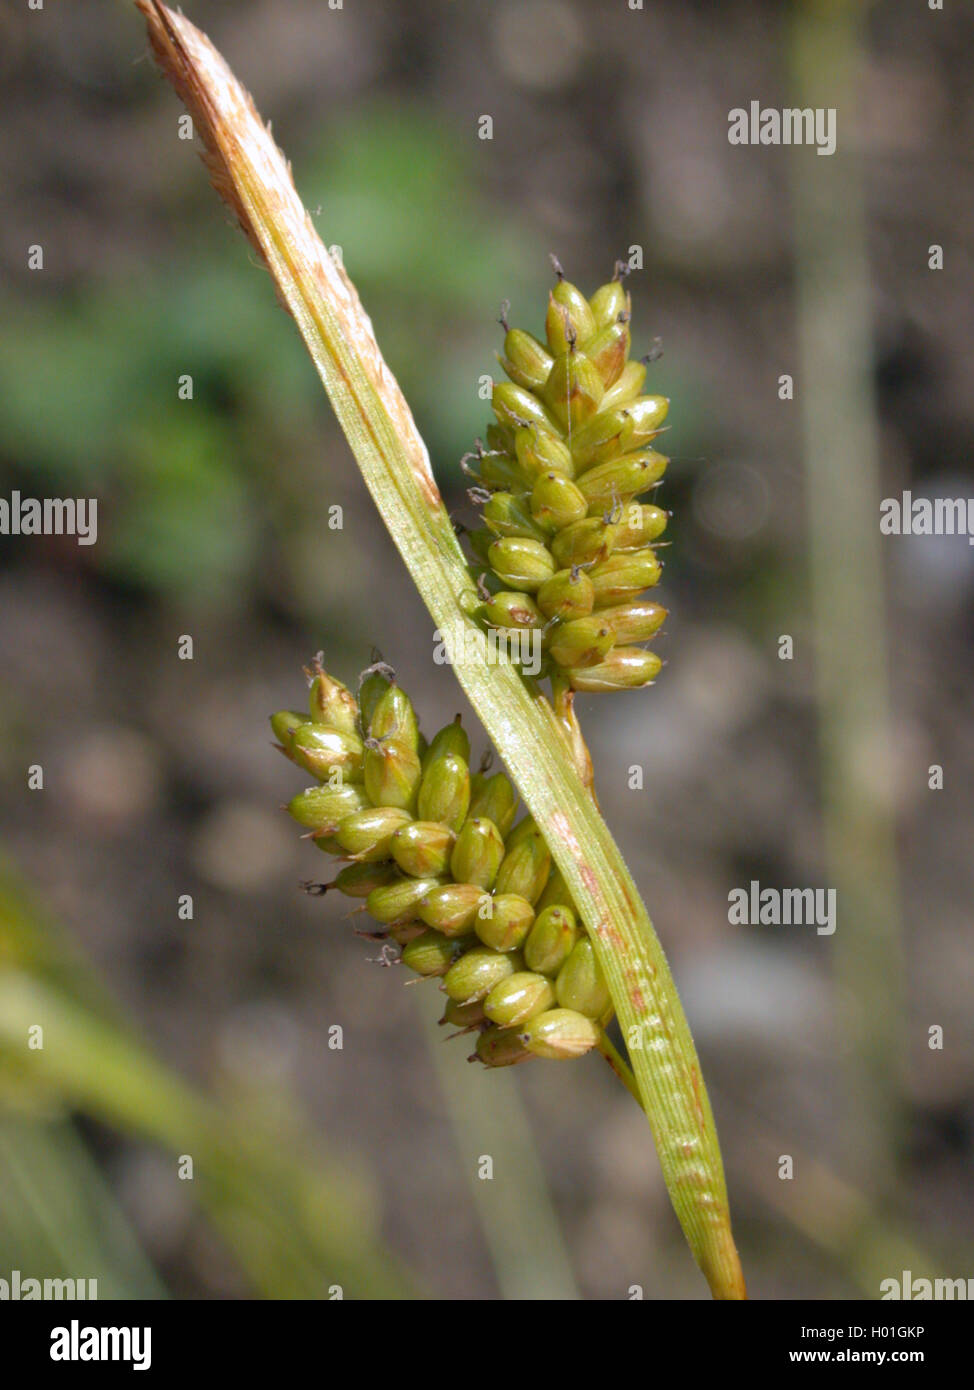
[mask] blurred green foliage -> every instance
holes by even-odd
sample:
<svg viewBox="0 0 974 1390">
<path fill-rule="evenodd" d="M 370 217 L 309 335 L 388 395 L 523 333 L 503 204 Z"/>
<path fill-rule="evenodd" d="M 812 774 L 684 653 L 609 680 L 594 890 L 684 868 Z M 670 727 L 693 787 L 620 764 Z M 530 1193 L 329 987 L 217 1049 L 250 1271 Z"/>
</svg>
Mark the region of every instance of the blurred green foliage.
<svg viewBox="0 0 974 1390">
<path fill-rule="evenodd" d="M 222 1102 L 201 1094 L 155 1057 L 103 993 L 88 965 L 51 925 L 8 868 L 0 865 L 0 1269 L 20 1269 L 25 1278 L 99 1278 L 100 1296 L 158 1297 L 163 1288 L 143 1256 L 114 1196 L 101 1181 L 71 1122 L 76 1114 L 94 1118 L 131 1137 L 168 1152 L 171 1178 L 201 1209 L 235 1257 L 250 1288 L 272 1298 L 324 1298 L 338 1285 L 346 1296 L 393 1298 L 414 1295 L 417 1289 L 394 1255 L 378 1244 L 375 1194 L 360 1167 L 356 1172 L 321 1155 L 291 1095 L 236 1085 Z M 192 1159 L 191 1181 L 180 1178 L 177 1167 Z"/>
<path fill-rule="evenodd" d="M 313 450 L 321 431 L 335 432 L 321 389 L 296 336 L 242 242 L 232 244 L 207 202 L 202 243 L 196 226 L 173 251 L 147 260 L 145 277 L 89 282 L 65 294 L 5 296 L 0 307 L 7 329 L 0 347 L 0 430 L 12 486 L 99 497 L 101 533 L 89 559 L 105 576 L 128 585 L 202 603 L 225 600 L 254 575 L 266 523 L 267 492 L 288 488 L 272 464 L 283 448 Z M 439 463 L 448 474 L 470 442 L 472 420 L 479 420 L 476 379 L 491 366 L 482 362 L 482 315 L 501 287 L 538 295 L 548 268 L 536 265 L 527 283 L 515 222 L 501 235 L 480 201 L 473 164 L 427 116 L 377 105 L 299 160 L 303 197 L 316 212 L 327 244 L 347 247 L 351 272 L 374 315 L 379 336 Z M 193 403 L 177 398 L 180 376 L 193 377 Z M 471 321 L 471 340 L 456 342 L 455 324 Z M 195 161 L 190 170 L 203 198 L 210 197 Z M 434 254 L 438 243 L 451 247 L 450 257 Z"/>
</svg>

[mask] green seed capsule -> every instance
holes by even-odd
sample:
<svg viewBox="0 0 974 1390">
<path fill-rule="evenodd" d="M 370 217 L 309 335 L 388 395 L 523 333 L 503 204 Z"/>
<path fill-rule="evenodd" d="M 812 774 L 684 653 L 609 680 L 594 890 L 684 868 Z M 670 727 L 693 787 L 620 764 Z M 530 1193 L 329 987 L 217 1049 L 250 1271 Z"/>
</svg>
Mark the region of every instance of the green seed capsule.
<svg viewBox="0 0 974 1390">
<path fill-rule="evenodd" d="M 656 395 L 642 395 L 623 407 L 627 422 L 622 434 L 623 452 L 630 452 L 644 447 L 655 435 L 662 425 L 668 412 L 669 404 L 668 398 Z"/>
<path fill-rule="evenodd" d="M 532 480 L 542 473 L 555 472 L 564 474 L 570 478 L 574 476 L 575 469 L 570 449 L 562 440 L 545 431 L 530 427 L 518 429 L 515 435 L 514 445 L 522 476 Z"/>
<path fill-rule="evenodd" d="M 613 554 L 596 564 L 589 572 L 595 595 L 595 610 L 629 601 L 646 589 L 658 583 L 661 573 L 661 564 L 652 550 Z"/>
<path fill-rule="evenodd" d="M 620 502 L 626 502 L 655 486 L 661 477 L 669 460 L 653 450 L 624 456 L 588 469 L 578 480 L 578 487 L 593 515 L 598 515 Z"/>
<path fill-rule="evenodd" d="M 474 798 L 478 795 L 488 779 L 487 774 L 483 771 L 479 770 L 470 774 L 471 794 L 471 806 L 473 803 Z"/>
<path fill-rule="evenodd" d="M 333 857 L 339 857 L 343 855 L 344 851 L 337 838 L 334 834 L 323 833 L 312 836 L 312 843 L 318 850 Z"/>
<path fill-rule="evenodd" d="M 348 784 L 335 787 L 325 785 L 308 788 L 294 796 L 286 808 L 290 814 L 300 825 L 315 831 L 331 834 L 344 817 L 369 805 L 364 787 Z"/>
<path fill-rule="evenodd" d="M 525 592 L 534 592 L 555 572 L 556 565 L 549 550 L 540 542 L 526 538 L 507 537 L 494 542 L 488 551 L 488 562 L 503 583 L 510 588 Z"/>
<path fill-rule="evenodd" d="M 592 611 L 594 603 L 594 590 L 590 579 L 584 571 L 570 567 L 558 571 L 537 591 L 537 606 L 546 619 L 561 618 L 568 620 L 586 616 Z"/>
<path fill-rule="evenodd" d="M 537 832 L 537 825 L 531 815 L 525 814 L 511 830 L 505 835 L 505 843 L 508 850 L 529 839 Z"/>
<path fill-rule="evenodd" d="M 489 906 L 483 903 L 475 915 L 473 921 L 474 930 L 484 946 L 503 953 L 515 951 L 525 940 L 534 920 L 534 910 L 527 899 L 515 893 L 504 893 L 496 895 L 488 900 Z"/>
<path fill-rule="evenodd" d="M 494 890 L 499 894 L 517 894 L 533 903 L 538 899 L 546 884 L 551 865 L 550 852 L 540 831 L 531 823 L 531 829 L 516 841 L 508 837 L 506 854 L 498 872 Z"/>
<path fill-rule="evenodd" d="M 527 1050 L 534 1055 L 551 1059 L 572 1059 L 582 1056 L 596 1045 L 599 1039 L 600 1029 L 593 1020 L 573 1010 L 562 1008 L 556 1008 L 537 1015 L 520 1028 L 520 1039 Z"/>
<path fill-rule="evenodd" d="M 614 528 L 599 517 L 589 517 L 574 523 L 562 530 L 550 543 L 551 552 L 558 569 L 591 564 L 611 554 L 614 542 Z"/>
<path fill-rule="evenodd" d="M 579 692 L 608 691 L 639 688 L 653 682 L 661 669 L 662 662 L 656 653 L 637 647 L 615 646 L 602 664 L 582 670 L 572 671 L 570 681 L 572 689 Z"/>
<path fill-rule="evenodd" d="M 307 722 L 307 717 L 301 713 L 289 710 L 281 710 L 269 717 L 272 730 L 279 743 L 291 757 L 291 740 L 295 730 Z"/>
<path fill-rule="evenodd" d="M 601 409 L 605 411 L 627 406 L 640 395 L 646 378 L 646 366 L 637 361 L 629 361 L 625 365 L 619 377 L 611 388 L 607 389 L 601 404 Z"/>
<path fill-rule="evenodd" d="M 583 938 L 577 942 L 558 974 L 555 987 L 558 1003 L 563 1008 L 572 1009 L 593 1019 L 601 1018 L 611 1006 L 610 995 L 590 940 Z"/>
<path fill-rule="evenodd" d="M 357 735 L 344 733 L 309 721 L 298 726 L 291 735 L 291 752 L 293 759 L 313 775 L 323 781 L 336 770 L 345 782 L 361 781 L 363 772 L 363 742 Z"/>
<path fill-rule="evenodd" d="M 543 627 L 544 620 L 538 606 L 527 593 L 513 591 L 503 591 L 494 595 L 490 601 L 483 606 L 483 616 L 492 627 L 504 629 L 529 630 Z"/>
<path fill-rule="evenodd" d="M 628 321 L 617 319 L 600 330 L 586 345 L 585 354 L 598 372 L 604 388 L 608 389 L 620 378 L 626 365 L 630 344 L 630 336 Z"/>
<path fill-rule="evenodd" d="M 524 1046 L 517 1029 L 504 1029 L 492 1026 L 481 1033 L 476 1045 L 476 1050 L 470 1060 L 478 1059 L 488 1067 L 494 1068 L 512 1065 L 529 1060 L 531 1055 Z"/>
<path fill-rule="evenodd" d="M 590 300 L 590 308 L 597 327 L 603 329 L 617 321 L 620 315 L 630 313 L 629 297 L 620 280 L 614 280 L 601 286 L 595 291 Z"/>
<path fill-rule="evenodd" d="M 489 895 L 474 884 L 452 883 L 438 886 L 430 891 L 424 900 L 419 904 L 418 915 L 428 926 L 435 928 L 451 938 L 468 934 L 472 931 L 477 914 L 483 905 L 490 902 Z"/>
<path fill-rule="evenodd" d="M 443 981 L 443 987 L 448 996 L 460 1003 L 470 1003 L 484 998 L 497 983 L 514 973 L 521 965 L 515 953 L 503 954 L 484 946 L 475 946 L 463 954 L 447 971 Z"/>
<path fill-rule="evenodd" d="M 542 344 L 529 333 L 515 328 L 507 332 L 504 343 L 504 355 L 500 361 L 506 373 L 517 385 L 534 392 L 543 387 L 551 370 L 553 360 Z"/>
<path fill-rule="evenodd" d="M 545 889 L 535 905 L 536 914 L 539 915 L 550 906 L 567 906 L 578 915 L 571 893 L 559 869 L 553 864 Z"/>
<path fill-rule="evenodd" d="M 484 565 L 489 565 L 489 555 L 490 547 L 497 541 L 494 533 L 487 528 L 471 530 L 467 532 L 467 539 L 476 559 Z"/>
<path fill-rule="evenodd" d="M 513 974 L 493 987 L 484 1000 L 483 1008 L 487 1018 L 501 1027 L 512 1027 L 526 1023 L 532 1017 L 553 1007 L 555 1003 L 555 993 L 550 983 L 543 975 L 522 970 Z"/>
<path fill-rule="evenodd" d="M 627 417 L 620 408 L 604 408 L 572 435 L 572 454 L 578 471 L 597 463 L 615 458 L 623 452 L 621 437 L 627 424 Z"/>
<path fill-rule="evenodd" d="M 397 684 L 390 683 L 376 701 L 370 717 L 368 728 L 370 738 L 377 740 L 397 739 L 416 753 L 419 747 L 419 730 L 417 716 L 409 698 Z"/>
<path fill-rule="evenodd" d="M 414 821 L 399 828 L 392 837 L 390 845 L 393 858 L 403 872 L 413 877 L 422 878 L 438 876 L 447 872 L 454 843 L 454 835 L 447 827 L 435 822 Z"/>
<path fill-rule="evenodd" d="M 493 821 L 485 817 L 468 817 L 457 837 L 450 861 L 450 871 L 455 882 L 475 885 L 489 891 L 493 886 L 505 853 L 504 840 Z"/>
<path fill-rule="evenodd" d="M 468 1004 L 461 1004 L 449 998 L 446 1003 L 440 1023 L 466 1029 L 478 1026 L 486 1021 L 481 1000 Z"/>
<path fill-rule="evenodd" d="M 384 924 L 414 920 L 419 916 L 417 909 L 422 899 L 441 884 L 437 878 L 422 879 L 403 878 L 386 886 L 374 888 L 365 901 L 368 913 L 379 922 Z"/>
<path fill-rule="evenodd" d="M 653 637 L 665 621 L 667 610 L 658 603 L 640 598 L 629 603 L 601 609 L 598 616 L 613 630 L 616 643 L 622 645 L 639 643 Z"/>
<path fill-rule="evenodd" d="M 637 396 L 634 400 L 607 408 L 604 400 L 602 409 L 574 433 L 572 439 L 572 451 L 577 467 L 581 470 L 598 463 L 607 462 L 621 455 L 641 449 L 655 436 L 666 416 L 669 402 L 664 396 Z"/>
<path fill-rule="evenodd" d="M 358 695 L 361 725 L 362 729 L 368 731 L 376 705 L 391 684 L 390 679 L 379 670 L 372 670 L 361 683 Z"/>
<path fill-rule="evenodd" d="M 572 346 L 583 347 L 596 331 L 596 323 L 591 307 L 582 292 L 566 280 L 560 280 L 549 295 L 549 303 L 546 318 L 546 336 L 549 349 L 554 357 L 569 351 Z"/>
<path fill-rule="evenodd" d="M 421 760 L 417 752 L 408 744 L 395 737 L 390 737 L 382 741 L 371 742 L 365 751 L 364 770 L 365 787 L 374 806 L 399 807 L 411 813 L 415 810 L 417 796 L 423 774 Z M 434 818 L 420 815 L 423 820 Z"/>
<path fill-rule="evenodd" d="M 457 949 L 456 944 L 434 930 L 427 930 L 407 943 L 402 949 L 401 960 L 406 967 L 423 977 L 433 977 L 446 975 L 455 961 Z"/>
<path fill-rule="evenodd" d="M 558 472 L 550 471 L 536 478 L 530 501 L 531 514 L 539 526 L 546 531 L 559 530 L 586 517 L 588 509 L 587 499 L 567 476 Z"/>
<path fill-rule="evenodd" d="M 527 537 L 544 544 L 548 532 L 535 520 L 525 499 L 508 492 L 496 492 L 483 507 L 483 518 L 486 525 L 498 536 Z"/>
<path fill-rule="evenodd" d="M 630 502 L 621 508 L 614 551 L 627 551 L 641 549 L 657 540 L 664 532 L 669 518 L 668 513 L 655 505 Z"/>
<path fill-rule="evenodd" d="M 573 429 L 585 423 L 598 409 L 604 394 L 603 380 L 595 365 L 581 351 L 573 351 L 557 357 L 544 389 L 544 399 L 551 413 L 563 427 Z"/>
<path fill-rule="evenodd" d="M 331 885 L 345 895 L 354 898 L 367 898 L 374 889 L 386 886 L 399 880 L 399 874 L 395 865 L 387 860 L 379 863 L 361 862 L 347 865 L 341 869 Z"/>
<path fill-rule="evenodd" d="M 459 713 L 452 722 L 438 731 L 422 758 L 424 773 L 433 759 L 451 755 L 458 757 L 465 762 L 469 762 L 470 754 L 469 738 L 462 726 L 461 717 Z"/>
<path fill-rule="evenodd" d="M 601 615 L 594 615 L 559 624 L 553 631 L 548 642 L 548 652 L 557 663 L 566 668 L 591 667 L 602 661 L 611 648 L 615 639 L 612 628 L 606 624 Z"/>
<path fill-rule="evenodd" d="M 422 923 L 415 920 L 389 924 L 387 928 L 387 936 L 399 945 L 404 946 L 423 935 L 426 929 Z"/>
<path fill-rule="evenodd" d="M 498 772 L 492 776 L 484 778 L 472 793 L 468 814 L 470 818 L 485 818 L 493 822 L 502 837 L 506 836 L 513 822 L 517 807 L 518 798 L 515 789 L 504 773 Z"/>
<path fill-rule="evenodd" d="M 535 395 L 523 388 L 512 383 L 500 382 L 493 385 L 492 406 L 499 422 L 503 425 L 516 428 L 533 425 L 556 436 L 560 433 L 557 422 Z"/>
<path fill-rule="evenodd" d="M 492 422 L 486 426 L 486 442 L 489 450 L 514 455 L 514 441 L 515 429 Z"/>
<path fill-rule="evenodd" d="M 512 456 L 506 453 L 492 451 L 481 458 L 477 465 L 480 479 L 483 485 L 489 488 L 518 492 L 523 489 L 526 483 L 525 476 L 520 466 Z"/>
<path fill-rule="evenodd" d="M 400 808 L 389 806 L 371 806 L 347 815 L 338 826 L 336 839 L 344 852 L 366 862 L 372 862 L 389 858 L 391 851 L 392 838 L 398 830 L 410 823 L 411 818 L 408 812 Z"/>
<path fill-rule="evenodd" d="M 567 960 L 578 938 L 577 920 L 573 911 L 566 906 L 552 905 L 539 912 L 524 945 L 525 962 L 530 970 L 554 978 Z"/>
<path fill-rule="evenodd" d="M 420 820 L 441 822 L 457 833 L 467 815 L 470 798 L 470 778 L 466 761 L 454 754 L 445 754 L 430 761 L 422 778 L 418 800 L 418 816 Z"/>
<path fill-rule="evenodd" d="M 319 723 L 355 736 L 358 730 L 358 703 L 349 689 L 322 669 L 319 664 L 315 664 L 309 691 L 309 709 L 312 722 Z"/>
</svg>

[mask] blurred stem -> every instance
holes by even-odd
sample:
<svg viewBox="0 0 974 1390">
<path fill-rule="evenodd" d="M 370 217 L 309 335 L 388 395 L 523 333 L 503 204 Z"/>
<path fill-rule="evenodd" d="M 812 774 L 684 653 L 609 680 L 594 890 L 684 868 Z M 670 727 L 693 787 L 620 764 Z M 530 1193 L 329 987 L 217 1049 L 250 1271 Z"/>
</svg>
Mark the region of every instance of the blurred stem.
<svg viewBox="0 0 974 1390">
<path fill-rule="evenodd" d="M 835 979 L 841 1035 L 846 1044 L 850 1157 L 872 1190 L 889 1187 L 898 1137 L 901 1078 L 902 949 L 890 778 L 892 767 L 885 609 L 879 531 L 879 452 L 873 388 L 870 287 L 860 158 L 846 146 L 861 90 L 860 35 L 868 6 L 834 1 L 796 4 L 790 37 L 793 98 L 797 106 L 836 108 L 837 151 L 820 158 L 811 149 L 792 152 L 801 363 L 797 384 L 803 424 L 828 880 L 836 888 Z"/>
<path fill-rule="evenodd" d="M 331 1284 L 341 1284 L 350 1294 L 390 1299 L 415 1296 L 415 1286 L 392 1254 L 380 1246 L 372 1231 L 359 1185 L 281 1150 L 280 1131 L 270 1134 L 203 1096 L 152 1056 L 112 1007 L 105 1008 L 86 963 L 59 949 L 56 934 L 49 933 L 26 896 L 0 862 L 0 1099 L 36 1115 L 39 1107 L 77 1109 L 124 1132 L 148 1139 L 175 1155 L 193 1157 L 192 1190 L 258 1290 L 266 1297 L 321 1298 Z M 43 1027 L 43 1047 L 29 1048 L 30 1029 Z"/>
<path fill-rule="evenodd" d="M 122 1210 L 72 1124 L 63 1119 L 6 1113 L 0 1121 L 0 1240 L 8 1269 L 16 1267 L 25 1272 L 47 1269 L 51 1275 L 97 1279 L 99 1298 L 165 1298 L 168 1293 L 147 1259 Z"/>
<path fill-rule="evenodd" d="M 879 1299 L 883 1279 L 900 1277 L 902 1270 L 910 1270 L 915 1277 L 934 1277 L 947 1275 L 942 1263 L 914 1240 L 912 1234 L 874 1200 L 871 1183 L 862 1188 L 837 1175 L 828 1165 L 801 1151 L 791 1135 L 784 1142 L 762 1123 L 759 1116 L 748 1106 L 747 1129 L 751 1162 L 744 1166 L 744 1180 L 757 1195 L 802 1234 L 810 1244 L 829 1255 L 868 1299 Z M 794 1161 L 794 1179 L 785 1181 L 778 1177 L 779 1156 L 785 1148 Z"/>
<path fill-rule="evenodd" d="M 470 614 L 471 578 L 409 408 L 382 356 L 352 281 L 326 251 L 297 194 L 286 163 L 242 88 L 204 34 L 156 0 L 135 0 L 148 22 L 150 39 L 161 66 L 191 111 L 215 188 L 231 206 L 297 324 L 376 505 L 439 631 L 481 636 Z M 663 950 L 623 859 L 565 748 L 563 730 L 548 700 L 531 694 L 513 665 L 460 662 L 452 668 L 540 826 L 587 926 L 625 1036 L 638 1035 L 653 1045 L 634 1049 L 634 1065 L 642 1104 L 653 1133 L 667 1188 L 690 1247 L 716 1298 L 738 1299 L 747 1296 L 732 1233 L 725 1181 L 713 1117 L 694 1044 Z"/>
<path fill-rule="evenodd" d="M 437 1008 L 432 1010 L 428 993 L 419 1002 L 431 1058 L 447 1100 L 463 1170 L 479 1213 L 502 1296 L 506 1300 L 575 1300 L 580 1297 L 571 1272 L 571 1263 L 536 1150 L 517 1079 L 510 1071 L 488 1071 L 480 1066 L 464 1069 L 458 1065 L 455 1047 L 445 1049 L 443 1031 L 435 1021 L 440 995 L 435 995 Z M 491 1180 L 480 1179 L 477 1166 L 481 1155 L 491 1156 L 493 1167 Z"/>
</svg>

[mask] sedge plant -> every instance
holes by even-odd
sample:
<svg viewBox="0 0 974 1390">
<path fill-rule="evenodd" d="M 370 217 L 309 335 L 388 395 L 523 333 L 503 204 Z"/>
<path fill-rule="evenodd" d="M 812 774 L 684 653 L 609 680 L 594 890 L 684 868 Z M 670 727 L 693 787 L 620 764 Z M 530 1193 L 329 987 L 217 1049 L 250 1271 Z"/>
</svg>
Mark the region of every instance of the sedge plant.
<svg viewBox="0 0 974 1390">
<path fill-rule="evenodd" d="M 240 84 L 205 35 L 157 0 L 138 0 L 158 62 L 193 116 L 211 180 L 266 266 L 312 357 L 371 495 L 438 631 L 479 640 L 487 628 L 519 626 L 538 636 L 544 656 L 538 679 L 526 677 L 517 661 L 462 661 L 452 668 L 507 770 L 500 782 L 469 771 L 466 734 L 453 724 L 424 746 L 411 704 L 387 671 L 371 672 L 356 697 L 321 668 L 312 671 L 312 709 L 275 715 L 275 730 L 286 754 L 319 780 L 290 806 L 324 848 L 348 860 L 334 882 L 359 894 L 414 967 L 442 977 L 453 1022 L 476 1035 L 475 1054 L 489 1064 L 602 1051 L 646 1112 L 674 1210 L 715 1298 L 746 1298 L 714 1121 L 693 1041 L 661 944 L 593 795 L 591 765 L 573 705 L 575 691 L 626 688 L 652 682 L 658 660 L 639 645 L 658 628 L 663 612 L 639 596 L 660 577 L 653 545 L 666 521 L 659 509 L 639 500 L 666 464 L 649 446 L 667 410 L 663 398 L 642 395 L 644 364 L 629 362 L 629 306 L 618 276 L 588 301 L 560 274 L 549 307 L 545 342 L 508 329 L 503 363 L 512 380 L 494 388 L 495 423 L 471 464 L 485 523 L 466 557 L 433 476 L 428 453 L 345 269 L 326 251 L 295 189 L 289 167 Z M 618 1054 L 603 1027 L 615 1013 L 631 1060 Z M 515 786 L 527 810 L 515 824 Z"/>
</svg>

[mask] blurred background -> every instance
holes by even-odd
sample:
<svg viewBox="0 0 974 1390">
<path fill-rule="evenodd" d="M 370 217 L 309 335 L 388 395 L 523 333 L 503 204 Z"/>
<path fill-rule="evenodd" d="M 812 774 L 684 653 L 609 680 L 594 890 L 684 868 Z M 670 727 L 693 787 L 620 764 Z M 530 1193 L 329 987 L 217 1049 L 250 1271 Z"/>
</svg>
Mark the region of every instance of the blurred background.
<svg viewBox="0 0 974 1390">
<path fill-rule="evenodd" d="M 665 345 L 649 383 L 672 399 L 664 500 L 673 512 L 663 589 L 667 668 L 651 692 L 587 698 L 582 710 L 603 803 L 673 963 L 717 1114 L 737 1235 L 753 1297 L 876 1298 L 888 1276 L 974 1276 L 971 981 L 974 549 L 961 537 L 879 537 L 881 496 L 974 496 L 971 327 L 972 15 L 917 6 L 528 0 L 439 3 L 193 0 L 186 13 L 211 35 L 272 124 L 327 245 L 338 244 L 425 437 L 450 509 L 472 521 L 457 461 L 488 422 L 477 379 L 494 368 L 500 300 L 511 299 L 513 323 L 539 331 L 554 250 L 572 280 L 591 291 L 634 246 L 634 350 Z M 448 668 L 433 666 L 431 624 L 382 528 L 295 330 L 208 183 L 130 5 L 82 2 L 0 14 L 3 216 L 0 226 L 0 495 L 98 497 L 98 544 L 61 537 L 0 539 L 0 821 L 0 1275 L 98 1277 L 100 1296 L 451 1297 L 705 1297 L 670 1207 L 643 1115 L 598 1059 L 491 1074 L 465 1065 L 466 1042 L 442 1043 L 435 986 L 409 987 L 354 932 L 348 901 L 310 900 L 297 887 L 325 866 L 279 809 L 302 782 L 272 749 L 266 715 L 303 700 L 302 664 L 323 647 L 330 670 L 350 683 L 380 648 L 433 731 L 465 705 Z M 727 111 L 750 103 L 837 107 L 838 153 L 728 144 Z M 772 887 L 836 887 L 838 931 L 728 925 L 728 892 L 753 880 Z M 27 1029 L 41 1023 L 49 1045 L 25 1052 Z M 646 768 L 645 791 L 627 789 L 631 764 Z M 26 269 L 32 244 L 44 246 L 44 272 Z M 494 1157 L 494 1180 L 477 1180 L 480 1155 Z"/>
</svg>

